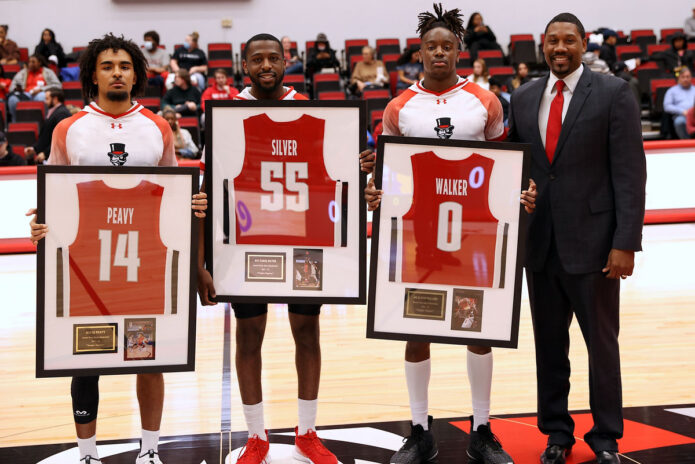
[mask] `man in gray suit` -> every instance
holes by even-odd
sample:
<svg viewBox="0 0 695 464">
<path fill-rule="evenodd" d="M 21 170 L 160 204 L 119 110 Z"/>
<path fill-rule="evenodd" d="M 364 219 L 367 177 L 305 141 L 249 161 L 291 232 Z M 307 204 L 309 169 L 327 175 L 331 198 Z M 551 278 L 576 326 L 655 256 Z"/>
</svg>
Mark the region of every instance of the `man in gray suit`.
<svg viewBox="0 0 695 464">
<path fill-rule="evenodd" d="M 522 86 L 513 93 L 509 118 L 510 140 L 532 144 L 532 176 L 537 185 L 536 210 L 529 221 L 526 266 L 536 348 L 539 430 L 548 436 L 548 446 L 541 456 L 541 463 L 563 464 L 574 443 L 574 424 L 568 412 L 568 397 L 570 386 L 569 327 L 576 314 L 589 354 L 590 404 L 595 426 L 583 437 L 597 455 L 598 463 L 619 463 L 617 442 L 623 431 L 619 344 L 619 282 L 633 273 L 635 251 L 640 251 L 645 199 L 646 163 L 642 141 L 639 109 L 627 83 L 615 77 L 594 73 L 582 65 L 581 57 L 586 49 L 585 29 L 575 15 L 564 13 L 553 18 L 547 26 L 543 51 L 551 72 L 548 76 Z"/>
</svg>

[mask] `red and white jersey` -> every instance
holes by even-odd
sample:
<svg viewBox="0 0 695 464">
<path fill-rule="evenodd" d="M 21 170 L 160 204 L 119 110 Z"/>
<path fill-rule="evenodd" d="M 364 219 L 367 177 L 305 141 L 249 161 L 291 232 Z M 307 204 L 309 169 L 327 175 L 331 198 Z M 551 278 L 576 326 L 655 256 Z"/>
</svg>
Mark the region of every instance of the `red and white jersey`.
<svg viewBox="0 0 695 464">
<path fill-rule="evenodd" d="M 460 77 L 457 84 L 439 94 L 423 88 L 421 81 L 414 84 L 397 97 L 390 101 L 385 110 L 383 120 L 384 135 L 395 135 L 411 137 L 438 137 L 444 139 L 453 139 L 487 141 L 501 139 L 504 135 L 503 109 L 498 99 L 493 93 L 483 89 L 475 83 Z"/>
<path fill-rule="evenodd" d="M 397 266 L 400 262 L 401 272 L 392 269 L 391 276 L 399 275 L 403 282 L 492 288 L 502 286 L 504 274 L 503 265 L 506 243 L 506 225 L 501 226 L 491 212 L 489 205 L 489 185 L 494 166 L 494 160 L 475 153 L 462 160 L 448 160 L 440 158 L 432 151 L 411 155 L 414 189 L 410 209 L 402 217 L 402 236 L 400 248 L 392 242 L 391 254 L 400 254 L 400 260 L 392 255 L 391 266 Z M 397 226 L 392 218 L 392 226 Z"/>
<path fill-rule="evenodd" d="M 111 115 L 102 110 L 96 103 L 92 102 L 75 115 L 60 122 L 56 127 L 53 133 L 50 156 L 46 164 L 55 165 L 126 166 L 177 166 L 173 136 L 170 126 L 165 120 L 136 102 L 127 112 L 119 115 Z"/>
<path fill-rule="evenodd" d="M 307 97 L 299 93 L 292 87 L 282 87 L 286 91 L 278 100 L 285 100 L 289 101 L 294 100 L 308 100 Z M 251 93 L 251 87 L 245 87 L 241 92 L 233 97 L 233 100 L 257 100 Z M 201 155 L 200 165 L 200 169 L 205 172 L 205 154 Z"/>
<path fill-rule="evenodd" d="M 263 113 L 244 119 L 245 154 L 241 172 L 232 182 L 223 178 L 224 226 L 224 242 L 229 244 L 230 228 L 234 229 L 235 243 L 261 245 L 343 246 L 346 232 L 342 226 L 343 198 L 347 198 L 347 184 L 332 179 L 326 169 L 324 159 L 324 120 L 305 114 L 293 121 L 274 122 L 267 114 Z"/>
<path fill-rule="evenodd" d="M 172 260 L 160 238 L 160 209 L 164 187 L 148 181 L 142 181 L 136 187 L 125 189 L 112 188 L 100 180 L 78 183 L 79 223 L 75 240 L 68 246 L 67 259 L 69 270 L 69 286 L 63 283 L 63 288 L 69 288 L 66 298 L 70 317 L 85 316 L 165 314 L 165 296 L 168 271 L 168 261 Z M 59 249 L 59 276 L 64 274 L 66 251 Z"/>
</svg>

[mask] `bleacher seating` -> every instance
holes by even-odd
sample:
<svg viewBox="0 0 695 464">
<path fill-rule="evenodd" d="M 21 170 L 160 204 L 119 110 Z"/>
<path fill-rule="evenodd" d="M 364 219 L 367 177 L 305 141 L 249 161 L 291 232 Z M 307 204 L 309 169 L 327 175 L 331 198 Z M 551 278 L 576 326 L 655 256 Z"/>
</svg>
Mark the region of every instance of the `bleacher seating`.
<svg viewBox="0 0 695 464">
<path fill-rule="evenodd" d="M 400 55 L 401 51 L 400 44 L 400 40 L 397 38 L 384 38 L 376 40 L 376 54 L 378 59 L 384 59 L 382 58 L 384 55 L 395 54 Z"/>
<path fill-rule="evenodd" d="M 488 69 L 490 76 L 494 76 L 503 86 L 507 80 L 515 76 L 515 71 L 513 67 L 509 66 L 497 66 L 495 67 L 491 67 Z"/>
<path fill-rule="evenodd" d="M 647 53 L 647 46 L 651 44 L 657 44 L 656 36 L 652 29 L 636 29 L 630 31 L 630 40 L 632 44 L 637 45 L 642 49 L 643 53 Z"/>
<path fill-rule="evenodd" d="M 386 68 L 387 72 L 390 72 L 396 70 L 397 65 L 398 66 L 397 62 L 401 55 L 397 54 L 384 54 L 381 59 L 383 62 Z"/>
<path fill-rule="evenodd" d="M 18 145 L 33 146 L 36 142 L 38 138 L 39 128 L 38 123 L 34 122 L 15 122 L 10 124 L 9 122 L 7 134 L 8 141 L 10 145 Z"/>
<path fill-rule="evenodd" d="M 314 86 L 314 90 L 313 94 L 316 95 L 323 91 L 334 91 L 341 90 L 341 84 L 340 77 L 338 73 L 325 73 L 323 74 L 316 74 L 313 76 Z"/>
<path fill-rule="evenodd" d="M 663 111 L 663 101 L 666 91 L 677 83 L 676 78 L 667 78 L 665 79 L 652 79 L 650 82 L 650 90 L 652 106 L 652 115 L 660 115 Z"/>
<path fill-rule="evenodd" d="M 323 91 L 318 94 L 318 99 L 321 100 L 346 100 L 346 96 L 344 92 L 342 91 Z"/>
<path fill-rule="evenodd" d="M 504 58 L 502 52 L 499 50 L 480 50 L 478 53 L 478 58 L 484 60 L 488 68 L 495 66 L 500 66 L 504 65 Z"/>
<path fill-rule="evenodd" d="M 684 32 L 683 28 L 665 28 L 660 30 L 660 38 L 662 43 L 670 43 L 670 40 L 673 35 L 677 33 L 682 33 Z"/>
<path fill-rule="evenodd" d="M 222 43 L 209 43 L 207 47 L 207 60 L 233 60 L 232 44 L 224 42 Z"/>
<path fill-rule="evenodd" d="M 199 122 L 197 117 L 181 117 L 178 121 L 180 127 L 184 128 L 190 132 L 193 140 L 195 144 L 199 147 L 201 146 Z"/>
<path fill-rule="evenodd" d="M 159 111 L 161 107 L 161 99 L 156 97 L 140 97 L 137 101 L 146 108 L 155 113 Z"/>
<path fill-rule="evenodd" d="M 616 54 L 619 60 L 624 61 L 634 58 L 640 58 L 645 52 L 640 46 L 636 45 L 621 45 L 616 47 Z"/>
<path fill-rule="evenodd" d="M 45 103 L 42 101 L 21 101 L 17 103 L 16 112 L 16 122 L 36 122 L 40 128 L 41 127 L 45 118 Z"/>
</svg>

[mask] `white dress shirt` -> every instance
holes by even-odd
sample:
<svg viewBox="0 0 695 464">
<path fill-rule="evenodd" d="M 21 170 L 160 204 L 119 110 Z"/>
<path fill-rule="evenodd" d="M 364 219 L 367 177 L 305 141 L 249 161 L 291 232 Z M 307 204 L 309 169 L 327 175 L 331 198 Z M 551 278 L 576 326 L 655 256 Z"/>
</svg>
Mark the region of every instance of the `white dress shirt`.
<svg viewBox="0 0 695 464">
<path fill-rule="evenodd" d="M 538 116 L 538 123 L 543 145 L 545 148 L 547 127 L 551 104 L 556 92 L 556 82 L 560 79 L 551 72 L 546 85 L 540 104 Z M 572 96 L 575 90 L 584 68 L 583 63 L 576 70 L 563 79 L 565 86 L 563 90 L 563 96 L 564 100 L 562 114 L 562 121 L 564 121 Z"/>
</svg>

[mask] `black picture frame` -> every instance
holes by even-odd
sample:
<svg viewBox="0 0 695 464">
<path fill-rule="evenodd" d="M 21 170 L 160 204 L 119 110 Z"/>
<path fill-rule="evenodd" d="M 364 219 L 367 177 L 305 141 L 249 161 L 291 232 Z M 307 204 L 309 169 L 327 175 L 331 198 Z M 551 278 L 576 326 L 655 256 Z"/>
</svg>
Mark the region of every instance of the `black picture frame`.
<svg viewBox="0 0 695 464">
<path fill-rule="evenodd" d="M 369 288 L 367 328 L 367 338 L 435 343 L 513 348 L 517 348 L 522 287 L 523 266 L 525 251 L 527 214 L 524 210 L 523 205 L 519 204 L 519 220 L 516 257 L 511 331 L 508 340 L 431 335 L 422 333 L 404 333 L 375 330 L 377 280 L 379 263 L 378 255 L 380 235 L 381 208 L 377 208 L 373 214 Z M 422 145 L 422 151 L 434 150 L 439 147 L 455 147 L 482 150 L 509 150 L 523 153 L 520 191 L 529 180 L 531 156 L 531 145 L 525 144 L 498 142 L 490 142 L 393 136 L 381 135 L 378 140 L 377 152 L 382 156 L 377 156 L 374 178 L 376 188 L 381 189 L 384 170 L 384 153 L 386 144 Z"/>
<path fill-rule="evenodd" d="M 214 206 L 217 199 L 208 186 L 212 185 L 214 173 L 213 163 L 215 150 L 213 141 L 215 110 L 221 108 L 256 108 L 260 109 L 295 108 L 319 109 L 324 108 L 356 108 L 359 114 L 359 146 L 361 151 L 367 148 L 367 121 L 366 104 L 362 101 L 346 101 L 282 100 L 276 101 L 229 100 L 225 101 L 210 101 L 206 103 L 205 120 L 205 164 L 204 183 L 208 196 L 208 213 L 205 219 L 205 256 L 206 268 L 214 278 L 213 227 L 215 223 Z M 299 304 L 365 304 L 367 299 L 367 235 L 366 206 L 361 196 L 366 186 L 366 174 L 359 169 L 359 153 L 354 153 L 355 168 L 359 171 L 359 203 L 354 206 L 358 211 L 359 242 L 358 246 L 359 260 L 359 288 L 357 297 L 319 296 L 265 295 L 263 296 L 222 294 L 218 291 L 214 301 L 236 303 L 276 303 Z M 245 273 L 240 269 L 240 276 Z"/>
<path fill-rule="evenodd" d="M 73 376 L 83 376 L 129 374 L 176 372 L 195 371 L 196 318 L 197 310 L 197 261 L 199 224 L 191 209 L 190 254 L 188 289 L 188 328 L 187 333 L 188 343 L 185 363 L 161 365 L 133 366 L 123 361 L 123 367 L 52 369 L 46 367 L 45 358 L 45 294 L 46 272 L 45 261 L 46 249 L 45 240 L 39 241 L 37 248 L 37 300 L 36 331 L 36 378 L 43 378 Z M 177 176 L 190 177 L 191 188 L 189 197 L 199 192 L 199 172 L 198 168 L 176 167 L 137 167 L 63 166 L 41 165 L 37 167 L 37 223 L 45 223 L 46 213 L 46 176 L 53 174 L 122 175 L 146 176 L 150 175 Z M 117 337 L 122 337 L 120 331 Z"/>
</svg>

